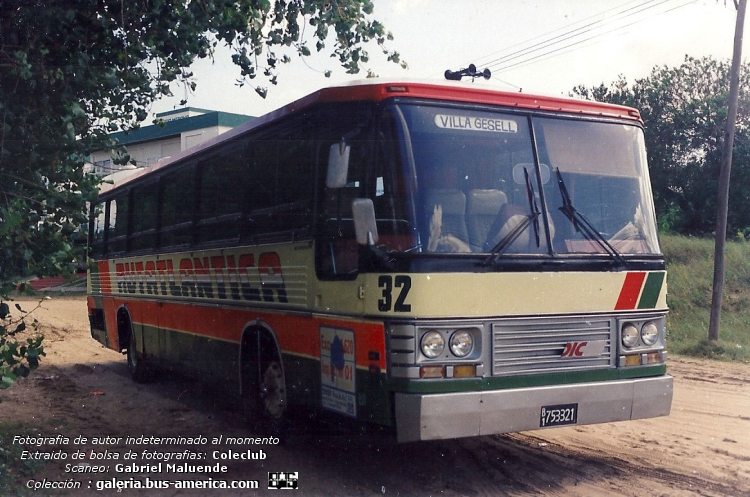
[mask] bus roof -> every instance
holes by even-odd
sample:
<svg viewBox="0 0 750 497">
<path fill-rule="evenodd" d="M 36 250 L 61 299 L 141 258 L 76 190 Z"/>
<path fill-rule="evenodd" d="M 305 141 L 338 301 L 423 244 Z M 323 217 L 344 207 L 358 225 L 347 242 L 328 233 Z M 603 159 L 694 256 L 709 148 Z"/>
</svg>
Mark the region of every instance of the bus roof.
<svg viewBox="0 0 750 497">
<path fill-rule="evenodd" d="M 324 88 L 234 128 L 214 138 L 158 162 L 111 184 L 105 184 L 100 187 L 100 194 L 109 191 L 196 153 L 233 138 L 248 131 L 319 103 L 366 101 L 376 102 L 395 97 L 416 98 L 512 107 L 522 109 L 546 111 L 623 119 L 633 122 L 641 122 L 640 115 L 636 109 L 623 106 L 572 98 L 537 95 L 518 92 L 500 91 L 485 85 L 451 81 L 440 82 L 414 81 L 402 79 L 386 81 L 375 79 L 366 79 L 347 83 L 342 85 Z"/>
</svg>

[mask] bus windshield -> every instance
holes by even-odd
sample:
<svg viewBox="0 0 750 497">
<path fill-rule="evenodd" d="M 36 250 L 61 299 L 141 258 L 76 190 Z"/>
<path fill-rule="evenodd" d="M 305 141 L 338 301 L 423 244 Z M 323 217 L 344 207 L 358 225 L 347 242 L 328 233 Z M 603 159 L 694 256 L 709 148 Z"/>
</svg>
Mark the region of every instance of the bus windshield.
<svg viewBox="0 0 750 497">
<path fill-rule="evenodd" d="M 401 104 L 397 113 L 401 118 L 402 133 L 408 143 L 405 162 L 413 165 L 413 186 L 409 190 L 409 208 L 421 240 L 421 251 L 428 253 L 487 253 L 523 255 L 576 254 L 644 255 L 659 252 L 642 129 L 637 126 L 607 121 L 595 121 L 557 117 L 544 117 L 434 105 Z"/>
</svg>

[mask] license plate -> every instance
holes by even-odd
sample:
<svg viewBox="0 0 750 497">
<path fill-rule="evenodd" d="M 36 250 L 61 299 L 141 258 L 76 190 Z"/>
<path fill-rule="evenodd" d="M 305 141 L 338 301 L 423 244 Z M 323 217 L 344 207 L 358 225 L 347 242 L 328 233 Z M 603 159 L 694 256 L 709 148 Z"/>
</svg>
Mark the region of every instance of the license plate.
<svg viewBox="0 0 750 497">
<path fill-rule="evenodd" d="M 578 403 L 573 404 L 569 404 L 545 406 L 541 408 L 541 412 L 540 427 L 547 427 L 567 425 L 573 425 L 577 423 L 577 419 Z"/>
</svg>

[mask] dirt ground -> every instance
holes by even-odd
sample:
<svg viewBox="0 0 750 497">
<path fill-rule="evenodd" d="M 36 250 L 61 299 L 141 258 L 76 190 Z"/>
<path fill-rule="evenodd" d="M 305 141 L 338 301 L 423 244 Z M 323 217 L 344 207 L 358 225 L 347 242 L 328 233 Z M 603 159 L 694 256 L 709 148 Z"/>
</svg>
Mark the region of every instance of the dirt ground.
<svg viewBox="0 0 750 497">
<path fill-rule="evenodd" d="M 485 495 L 489 494 L 608 495 L 750 495 L 750 365 L 723 363 L 671 356 L 668 370 L 676 378 L 672 414 L 665 418 L 455 440 L 398 445 L 379 436 L 358 433 L 316 423 L 297 429 L 295 439 L 286 445 L 240 446 L 212 445 L 211 437 L 251 437 L 234 402 L 197 383 L 171 374 L 145 385 L 134 384 L 129 378 L 124 357 L 99 345 L 89 335 L 85 298 L 52 298 L 34 313 L 44 333 L 47 356 L 38 370 L 1 394 L 0 424 L 15 423 L 26 434 L 49 436 L 63 434 L 72 441 L 58 448 L 69 454 L 81 449 L 87 454 L 85 464 L 109 466 L 109 473 L 76 475 L 65 473 L 65 463 L 82 464 L 73 460 L 50 462 L 40 468 L 35 479 L 66 480 L 72 477 L 82 482 L 82 488 L 70 491 L 71 495 L 115 493 L 115 491 L 96 492 L 96 480 L 140 478 L 173 479 L 258 480 L 260 493 L 267 493 L 268 472 L 298 472 L 299 492 L 308 495 Z M 115 473 L 114 464 L 130 461 L 90 461 L 90 451 L 124 454 L 134 447 L 139 453 L 144 450 L 170 452 L 185 450 L 208 453 L 208 463 L 227 464 L 227 474 Z M 119 436 L 207 436 L 207 446 L 128 445 L 124 442 L 93 446 L 92 437 Z M 265 460 L 211 460 L 213 450 L 242 452 L 264 450 Z M 236 495 L 238 490 L 177 490 L 172 487 L 159 495 Z M 73 444 L 73 439 L 80 434 L 90 439 L 87 444 Z"/>
</svg>

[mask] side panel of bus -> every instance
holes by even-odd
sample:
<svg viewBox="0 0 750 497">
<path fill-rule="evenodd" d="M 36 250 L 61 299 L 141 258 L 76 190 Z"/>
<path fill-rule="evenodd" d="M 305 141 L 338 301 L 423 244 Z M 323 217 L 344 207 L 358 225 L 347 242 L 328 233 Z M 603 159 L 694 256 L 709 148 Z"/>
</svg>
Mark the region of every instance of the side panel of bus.
<svg viewBox="0 0 750 497">
<path fill-rule="evenodd" d="M 211 383 L 217 383 L 236 393 L 240 390 L 240 347 L 243 331 L 257 327 L 272 331 L 280 347 L 286 376 L 289 403 L 320 407 L 358 419 L 387 424 L 391 423 L 391 410 L 385 384 L 385 336 L 382 322 L 309 312 L 308 301 L 320 300 L 321 291 L 341 291 L 344 286 L 355 298 L 358 285 L 355 281 L 322 289 L 308 282 L 315 277 L 310 242 L 294 244 L 118 259 L 100 262 L 91 275 L 93 294 L 89 299 L 90 314 L 101 308 L 106 318 L 106 335 L 92 326 L 92 336 L 111 349 L 121 349 L 116 317 L 118 309 L 126 308 L 138 339 L 140 353 L 163 368 L 171 367 Z M 102 280 L 111 281 L 109 295 L 102 291 Z M 211 267 L 211 259 L 219 266 L 219 258 L 224 259 L 223 267 Z M 105 269 L 113 269 L 105 276 Z"/>
</svg>

